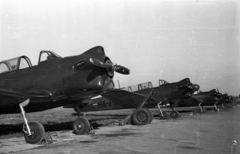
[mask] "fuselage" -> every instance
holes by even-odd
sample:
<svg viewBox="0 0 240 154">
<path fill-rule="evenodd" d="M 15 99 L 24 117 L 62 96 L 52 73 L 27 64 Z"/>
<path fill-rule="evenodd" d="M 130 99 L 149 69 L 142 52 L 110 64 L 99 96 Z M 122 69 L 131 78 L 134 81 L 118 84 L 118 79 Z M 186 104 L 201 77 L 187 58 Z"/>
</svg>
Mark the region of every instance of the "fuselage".
<svg viewBox="0 0 240 154">
<path fill-rule="evenodd" d="M 179 106 L 183 107 L 188 106 L 199 106 L 197 105 L 207 106 L 216 104 L 219 98 L 219 93 L 214 89 L 209 91 L 203 92 L 199 92 L 199 93 L 192 96 L 193 97 L 189 99 L 185 99 L 180 102 L 179 101 Z"/>
<path fill-rule="evenodd" d="M 173 102 L 183 98 L 190 98 L 194 92 L 195 91 L 199 89 L 199 86 L 196 84 L 192 84 L 188 78 L 186 78 L 178 82 L 169 83 L 161 85 L 158 87 L 154 87 L 153 89 L 155 90 L 153 98 L 156 100 L 158 100 L 167 103 L 173 103 Z M 147 94 L 149 90 L 145 89 L 142 90 L 136 92 L 138 93 L 145 94 Z"/>
<path fill-rule="evenodd" d="M 27 112 L 39 111 L 57 107 L 61 106 L 91 97 L 98 95 L 107 89 L 111 89 L 115 86 L 108 83 L 112 83 L 112 76 L 108 76 L 106 69 L 94 66 L 89 62 L 83 60 L 89 58 L 94 58 L 104 62 L 107 58 L 104 52 L 102 47 L 96 47 L 91 49 L 80 55 L 62 58 L 58 58 L 44 61 L 35 66 L 30 67 L 23 69 L 16 70 L 1 74 L 0 75 L 0 88 L 6 90 L 18 92 L 30 97 L 30 104 L 26 108 Z M 17 101 L 22 101 L 15 98 L 0 95 L 1 99 L 0 108 L 0 113 L 12 113 L 19 112 L 19 109 Z M 47 95 L 45 97 L 41 97 L 30 95 L 35 92 L 37 93 L 42 92 Z M 79 62 L 83 64 L 77 67 L 72 67 Z M 10 108 L 9 108 L 12 104 L 16 104 Z"/>
<path fill-rule="evenodd" d="M 152 85 L 148 83 L 145 83 L 127 87 L 129 88 L 122 88 L 125 89 L 135 89 L 137 86 L 140 90 L 128 92 L 129 93 L 124 93 L 124 90 L 115 90 L 113 93 L 109 94 L 111 98 L 116 98 L 114 102 L 106 98 L 102 97 L 92 99 L 87 102 L 86 105 L 81 105 L 80 108 L 81 110 L 86 112 L 89 111 L 101 111 L 106 110 L 125 109 L 136 108 L 142 100 L 143 99 L 136 96 L 137 95 L 143 95 L 141 96 L 147 95 L 150 91 L 154 89 L 154 93 L 151 98 L 147 100 L 147 102 L 144 106 L 148 108 L 153 108 L 161 101 L 165 103 L 169 103 L 179 99 L 183 97 L 191 97 L 191 96 L 194 91 L 199 89 L 199 85 L 193 85 L 190 81 L 189 79 L 185 79 L 178 82 L 164 84 L 157 87 L 152 87 Z M 145 87 L 140 85 L 149 85 Z M 122 101 L 117 101 L 117 100 L 121 100 Z"/>
</svg>

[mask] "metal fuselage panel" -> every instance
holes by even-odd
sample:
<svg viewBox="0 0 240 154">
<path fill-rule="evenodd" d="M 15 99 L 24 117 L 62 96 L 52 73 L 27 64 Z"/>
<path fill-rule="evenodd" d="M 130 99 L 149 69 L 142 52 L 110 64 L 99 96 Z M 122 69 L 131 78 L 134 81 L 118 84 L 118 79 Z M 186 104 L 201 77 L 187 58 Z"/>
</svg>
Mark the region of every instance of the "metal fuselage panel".
<svg viewBox="0 0 240 154">
<path fill-rule="evenodd" d="M 127 108 L 123 105 L 125 104 L 120 104 L 113 101 L 111 101 L 103 97 L 98 98 L 93 100 L 91 100 L 90 104 L 82 107 L 81 110 L 81 111 L 85 112 L 92 111 L 97 111 L 112 110 L 121 109 L 125 109 Z"/>
</svg>

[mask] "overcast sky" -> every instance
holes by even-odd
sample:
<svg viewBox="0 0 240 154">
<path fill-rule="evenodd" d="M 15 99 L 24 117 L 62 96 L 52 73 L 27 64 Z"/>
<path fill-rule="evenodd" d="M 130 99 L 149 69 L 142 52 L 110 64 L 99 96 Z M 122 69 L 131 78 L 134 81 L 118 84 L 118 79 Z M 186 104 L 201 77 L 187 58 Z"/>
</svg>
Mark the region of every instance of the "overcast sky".
<svg viewBox="0 0 240 154">
<path fill-rule="evenodd" d="M 234 95 L 240 94 L 240 65 L 239 42 L 239 4 L 238 0 L 70 0 L 0 0 L 0 61 L 23 55 L 29 56 L 34 66 L 36 64 L 40 50 L 51 50 L 64 57 L 74 55 L 80 54 L 93 47 L 99 45 L 103 46 L 107 55 L 115 63 L 128 67 L 131 71 L 130 76 L 115 75 L 115 80 L 119 80 L 122 87 L 150 81 L 157 87 L 159 79 L 164 79 L 169 82 L 175 82 L 187 77 L 191 79 L 192 82 L 200 85 L 202 91 L 206 91 L 217 88 L 223 93 L 228 93 Z"/>
</svg>

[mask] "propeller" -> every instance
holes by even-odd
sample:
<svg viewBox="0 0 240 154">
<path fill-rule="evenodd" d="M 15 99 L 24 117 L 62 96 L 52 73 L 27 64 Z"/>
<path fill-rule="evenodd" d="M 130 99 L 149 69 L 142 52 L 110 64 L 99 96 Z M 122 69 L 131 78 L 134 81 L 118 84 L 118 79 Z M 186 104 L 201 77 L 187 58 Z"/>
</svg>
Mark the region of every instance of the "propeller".
<svg viewBox="0 0 240 154">
<path fill-rule="evenodd" d="M 97 59 L 93 58 L 89 58 L 89 62 L 96 66 L 107 69 L 112 69 L 110 70 L 115 71 L 121 74 L 127 75 L 130 74 L 130 70 L 127 68 L 123 66 L 115 64 L 115 65 L 109 61 L 104 63 Z"/>
<path fill-rule="evenodd" d="M 201 87 L 197 84 L 193 84 L 194 90 L 194 91 L 198 91 L 200 88 Z"/>
</svg>

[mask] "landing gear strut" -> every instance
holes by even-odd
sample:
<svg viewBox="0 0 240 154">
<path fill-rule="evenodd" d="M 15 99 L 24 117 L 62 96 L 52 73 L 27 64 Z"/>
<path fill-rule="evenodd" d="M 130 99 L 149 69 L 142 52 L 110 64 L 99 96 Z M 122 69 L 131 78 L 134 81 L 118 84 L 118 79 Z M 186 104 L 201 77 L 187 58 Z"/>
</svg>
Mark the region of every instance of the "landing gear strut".
<svg viewBox="0 0 240 154">
<path fill-rule="evenodd" d="M 215 102 L 214 107 L 216 112 L 219 112 L 219 108 L 218 108 L 216 103 Z"/>
<path fill-rule="evenodd" d="M 159 115 L 160 119 L 167 119 L 168 117 L 167 113 L 164 111 L 162 111 L 160 105 L 162 104 L 161 100 L 157 105 L 160 113 Z M 172 105 L 172 103 L 170 103 L 170 106 L 172 110 L 170 114 L 170 117 L 174 119 L 178 118 L 179 117 L 179 113 L 176 111 L 174 109 Z"/>
<path fill-rule="evenodd" d="M 166 112 L 161 110 L 160 104 L 161 106 L 162 102 L 159 102 L 157 105 L 160 113 L 159 114 L 160 119 L 167 119 L 168 116 Z"/>
<path fill-rule="evenodd" d="M 150 97 L 154 91 L 155 90 L 151 90 L 142 101 L 136 109 L 132 114 L 132 115 L 126 117 L 125 119 L 125 123 L 130 123 L 136 125 L 145 125 L 151 123 L 153 119 L 153 115 L 151 111 L 149 109 L 145 108 L 142 107 L 146 104 L 146 102 Z"/>
<path fill-rule="evenodd" d="M 78 118 L 74 121 L 72 126 L 73 128 L 73 133 L 77 135 L 81 135 L 91 133 L 93 133 L 92 127 L 91 127 L 89 122 L 87 118 L 83 116 L 81 116 L 81 113 L 79 107 L 75 104 L 74 103 L 75 107 L 75 108 L 78 114 Z"/>
<path fill-rule="evenodd" d="M 203 113 L 203 107 L 200 105 L 203 103 L 199 103 L 198 105 L 201 113 Z"/>
<path fill-rule="evenodd" d="M 202 102 L 201 102 L 198 104 L 200 109 L 200 113 L 206 113 L 207 111 L 207 109 L 202 106 Z"/>
<path fill-rule="evenodd" d="M 27 143 L 33 144 L 37 144 L 41 142 L 45 137 L 45 132 L 44 128 L 42 124 L 38 122 L 28 122 L 26 117 L 26 113 L 24 109 L 24 107 L 28 105 L 29 103 L 29 99 L 28 99 L 23 102 L 19 104 L 19 105 L 24 121 L 23 130 L 22 128 L 24 135 L 24 137 Z"/>
<path fill-rule="evenodd" d="M 223 110 L 225 108 L 223 102 L 222 105 Z"/>
</svg>

